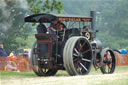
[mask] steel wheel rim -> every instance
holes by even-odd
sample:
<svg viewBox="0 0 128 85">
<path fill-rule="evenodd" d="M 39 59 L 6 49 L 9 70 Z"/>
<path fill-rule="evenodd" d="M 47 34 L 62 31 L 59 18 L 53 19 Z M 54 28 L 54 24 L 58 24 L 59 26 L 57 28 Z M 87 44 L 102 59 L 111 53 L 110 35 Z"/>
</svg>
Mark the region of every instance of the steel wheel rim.
<svg viewBox="0 0 128 85">
<path fill-rule="evenodd" d="M 92 61 L 92 54 L 91 56 L 92 51 L 90 47 L 85 47 L 88 45 L 89 46 L 87 41 L 86 40 L 82 38 L 83 39 L 79 39 L 74 46 L 73 51 L 73 56 L 72 54 L 73 58 L 73 61 L 74 67 L 76 70 L 78 74 L 82 75 L 88 73 L 90 69 Z"/>
<path fill-rule="evenodd" d="M 110 51 L 107 51 L 104 57 L 103 61 L 104 69 L 106 73 L 111 73 L 115 66 L 115 60 L 113 56 L 112 56 Z"/>
</svg>

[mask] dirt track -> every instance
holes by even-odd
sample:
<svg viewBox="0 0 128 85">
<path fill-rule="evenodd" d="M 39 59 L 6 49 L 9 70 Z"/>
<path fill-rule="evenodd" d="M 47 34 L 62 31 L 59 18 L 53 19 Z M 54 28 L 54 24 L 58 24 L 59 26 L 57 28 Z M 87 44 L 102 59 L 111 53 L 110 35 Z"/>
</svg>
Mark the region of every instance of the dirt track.
<svg viewBox="0 0 128 85">
<path fill-rule="evenodd" d="M 128 72 L 124 73 L 117 73 L 105 75 L 101 74 L 91 74 L 84 76 L 61 76 L 45 77 L 10 77 L 1 79 L 0 82 L 1 82 L 0 85 L 104 85 L 105 82 L 105 85 L 127 85 L 128 81 Z"/>
</svg>

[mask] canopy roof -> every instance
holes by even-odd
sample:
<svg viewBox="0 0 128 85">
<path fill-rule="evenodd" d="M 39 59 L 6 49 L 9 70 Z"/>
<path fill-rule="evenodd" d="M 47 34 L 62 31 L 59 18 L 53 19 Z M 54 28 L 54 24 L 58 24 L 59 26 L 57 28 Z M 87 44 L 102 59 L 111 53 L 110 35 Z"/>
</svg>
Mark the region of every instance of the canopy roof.
<svg viewBox="0 0 128 85">
<path fill-rule="evenodd" d="M 61 21 L 80 21 L 91 22 L 92 18 L 91 17 L 83 16 L 75 15 L 71 15 L 57 14 L 53 14 L 44 13 L 40 14 L 36 14 L 25 17 L 25 22 L 36 22 L 34 23 L 39 22 L 41 22 L 39 21 L 46 23 L 44 22 L 49 23 L 54 19 Z"/>
</svg>

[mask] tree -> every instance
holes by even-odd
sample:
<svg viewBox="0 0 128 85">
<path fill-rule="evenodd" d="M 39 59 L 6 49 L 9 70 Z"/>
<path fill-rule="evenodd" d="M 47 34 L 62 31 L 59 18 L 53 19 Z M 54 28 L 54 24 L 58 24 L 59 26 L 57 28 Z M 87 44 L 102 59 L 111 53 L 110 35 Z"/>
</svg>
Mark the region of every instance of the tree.
<svg viewBox="0 0 128 85">
<path fill-rule="evenodd" d="M 56 13 L 56 11 L 60 13 L 63 8 L 60 1 L 53 0 L 53 2 L 48 1 L 50 0 L 45 0 L 45 2 L 42 0 L 27 0 L 29 2 L 26 2 L 26 0 L 6 0 L 2 0 L 0 6 L 1 6 L 0 11 L 0 15 L 3 17 L 0 17 L 0 23 L 1 21 L 0 25 L 1 29 L 0 27 L 0 43 L 3 43 L 5 48 L 9 54 L 12 50 L 15 50 L 19 48 L 23 48 L 27 47 L 28 43 L 31 43 L 31 39 L 30 42 L 26 42 L 28 38 L 28 36 L 30 36 L 32 34 L 33 30 L 31 25 L 25 23 L 24 21 L 24 17 L 28 15 L 29 14 L 31 14 L 31 9 L 33 13 L 48 12 L 55 11 Z"/>
<path fill-rule="evenodd" d="M 43 12 L 44 13 L 48 13 L 56 11 L 59 13 L 61 13 L 63 9 L 63 7 L 61 1 L 51 0 L 53 1 L 48 0 L 42 1 L 44 0 L 27 0 L 31 9 L 33 13 L 39 13 Z"/>
<path fill-rule="evenodd" d="M 1 12 L 1 16 L 2 16 L 0 19 L 1 24 L 0 25 L 1 26 L 0 31 L 0 42 L 4 44 L 4 46 L 6 49 L 8 53 L 13 50 L 17 49 L 18 48 L 22 45 L 25 45 L 25 43 L 21 43 L 21 42 L 16 40 L 18 37 L 23 39 L 23 40 L 27 38 L 28 34 L 27 33 L 28 31 L 29 33 L 28 28 L 24 29 L 25 25 L 24 24 L 24 19 L 23 21 L 26 11 L 27 13 L 26 9 L 25 9 L 21 7 L 16 5 L 20 2 L 17 1 L 17 2 L 5 0 L 2 0 L 1 6 L 3 7 L 0 8 Z"/>
<path fill-rule="evenodd" d="M 128 41 L 127 37 L 128 35 L 128 28 L 127 30 L 128 24 L 128 19 L 127 21 L 128 14 L 127 16 L 128 10 L 127 11 L 128 5 L 128 1 L 126 0 L 72 0 L 68 1 L 66 0 L 62 0 L 63 2 L 64 8 L 64 12 L 68 14 L 72 14 L 85 15 L 89 15 L 89 12 L 92 11 L 92 10 L 97 12 L 96 15 L 96 29 L 100 30 L 99 31 L 99 33 L 97 33 L 97 38 L 103 42 L 103 46 L 118 49 L 119 49 L 121 45 L 121 47 L 124 48 L 128 47 L 127 45 Z"/>
<path fill-rule="evenodd" d="M 105 32 L 107 32 L 106 36 L 103 40 L 102 38 L 102 41 L 107 41 L 105 40 L 109 37 L 107 36 L 110 36 L 108 41 L 104 43 L 106 44 L 104 45 L 107 45 L 112 47 L 113 48 L 119 49 L 121 45 L 122 48 L 126 48 L 127 46 L 128 38 L 127 40 L 128 33 L 127 35 L 128 30 L 127 28 L 128 24 L 127 15 L 128 11 L 127 9 L 128 1 L 126 0 L 120 1 L 122 0 L 116 0 L 118 1 L 110 0 L 112 1 L 108 1 L 100 6 L 103 6 L 99 8 L 101 9 L 100 12 L 101 14 L 100 15 L 102 19 L 101 22 L 99 26 L 99 28 L 104 29 L 102 28 L 106 29 L 101 31 L 105 34 Z M 109 41 L 111 43 L 108 45 Z"/>
</svg>

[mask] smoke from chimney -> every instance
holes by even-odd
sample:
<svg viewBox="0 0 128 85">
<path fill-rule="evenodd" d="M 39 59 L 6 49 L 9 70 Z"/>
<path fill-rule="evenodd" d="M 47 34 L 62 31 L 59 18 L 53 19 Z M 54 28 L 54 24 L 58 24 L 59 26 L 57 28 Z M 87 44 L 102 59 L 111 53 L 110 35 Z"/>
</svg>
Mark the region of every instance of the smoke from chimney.
<svg viewBox="0 0 128 85">
<path fill-rule="evenodd" d="M 14 17 L 18 15 L 18 14 L 22 14 L 22 11 L 19 10 L 22 9 L 27 10 L 29 8 L 28 5 L 27 1 L 25 0 L 0 0 L 0 17 L 1 15 L 0 20 L 0 34 L 7 31 L 8 29 L 13 28 L 12 25 Z M 16 12 L 17 10 L 14 9 L 19 9 L 18 12 Z"/>
</svg>

